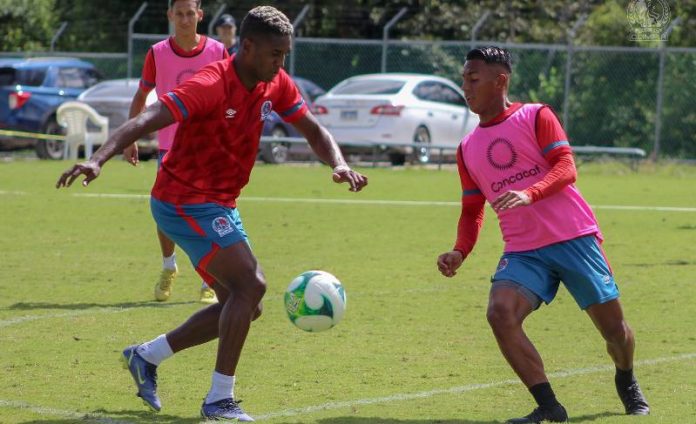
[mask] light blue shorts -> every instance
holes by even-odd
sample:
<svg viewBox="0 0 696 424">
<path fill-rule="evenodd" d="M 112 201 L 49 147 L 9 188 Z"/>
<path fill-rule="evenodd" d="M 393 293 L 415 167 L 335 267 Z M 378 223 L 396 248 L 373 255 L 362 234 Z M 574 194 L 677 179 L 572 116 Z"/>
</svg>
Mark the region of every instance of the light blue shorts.
<svg viewBox="0 0 696 424">
<path fill-rule="evenodd" d="M 528 251 L 506 253 L 501 257 L 497 270 L 491 279 L 492 283 L 507 281 L 515 282 L 532 292 L 548 305 L 556 296 L 561 280 L 582 310 L 594 304 L 604 303 L 619 297 L 619 293 L 610 267 L 599 242 L 595 235 L 589 235 Z"/>
<path fill-rule="evenodd" d="M 243 227 L 240 215 L 236 208 L 231 208 L 212 203 L 177 205 L 161 201 L 151 196 L 151 211 L 159 229 L 187 253 L 193 265 L 206 283 L 213 283 L 215 279 L 204 271 L 208 263 L 214 254 L 218 250 L 243 241 L 248 243 L 248 237 Z"/>
</svg>

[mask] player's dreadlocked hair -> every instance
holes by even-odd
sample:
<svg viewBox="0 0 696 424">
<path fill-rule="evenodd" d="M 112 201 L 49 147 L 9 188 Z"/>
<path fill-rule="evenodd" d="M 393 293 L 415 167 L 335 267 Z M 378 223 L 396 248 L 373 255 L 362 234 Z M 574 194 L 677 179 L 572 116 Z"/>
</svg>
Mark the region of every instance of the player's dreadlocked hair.
<svg viewBox="0 0 696 424">
<path fill-rule="evenodd" d="M 271 6 L 258 6 L 248 12 L 242 21 L 240 28 L 240 40 L 257 35 L 266 35 L 270 34 L 283 36 L 288 35 L 292 36 L 294 32 L 293 27 L 287 16 L 277 9 Z"/>
<path fill-rule="evenodd" d="M 504 67 L 508 72 L 512 72 L 511 59 L 510 53 L 505 49 L 494 46 L 487 46 L 485 47 L 475 48 L 469 51 L 466 56 L 466 60 L 482 60 L 488 64 L 498 64 Z"/>
</svg>

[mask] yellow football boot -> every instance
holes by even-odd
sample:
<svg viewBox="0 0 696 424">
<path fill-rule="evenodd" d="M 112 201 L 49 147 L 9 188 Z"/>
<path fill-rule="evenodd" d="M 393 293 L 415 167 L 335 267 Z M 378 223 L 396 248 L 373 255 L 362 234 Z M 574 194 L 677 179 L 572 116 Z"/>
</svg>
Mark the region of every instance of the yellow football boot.
<svg viewBox="0 0 696 424">
<path fill-rule="evenodd" d="M 159 282 L 155 285 L 154 294 L 156 301 L 165 301 L 169 299 L 171 295 L 172 287 L 175 279 L 178 273 L 178 269 L 176 268 L 174 269 L 163 269 L 160 275 Z"/>
<path fill-rule="evenodd" d="M 209 304 L 214 304 L 218 302 L 218 300 L 216 296 L 216 294 L 213 289 L 205 285 L 201 287 L 200 292 L 200 297 L 199 301 L 202 303 Z"/>
</svg>

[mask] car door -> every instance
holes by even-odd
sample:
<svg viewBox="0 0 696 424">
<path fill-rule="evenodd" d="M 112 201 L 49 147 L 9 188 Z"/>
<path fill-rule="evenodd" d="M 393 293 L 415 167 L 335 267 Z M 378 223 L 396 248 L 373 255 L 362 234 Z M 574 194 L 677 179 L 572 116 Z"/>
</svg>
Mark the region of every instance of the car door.
<svg viewBox="0 0 696 424">
<path fill-rule="evenodd" d="M 453 99 L 450 99 L 452 93 L 450 88 L 444 84 L 436 80 L 425 80 L 416 85 L 413 92 L 414 96 L 420 100 L 424 109 L 426 124 L 430 133 L 433 144 L 456 144 L 459 140 L 458 135 L 462 127 L 464 115 L 461 108 L 452 103 Z"/>
<path fill-rule="evenodd" d="M 449 140 L 456 140 L 457 145 L 462 137 L 473 129 L 478 123 L 478 117 L 469 110 L 464 97 L 460 92 L 446 84 L 442 83 L 439 93 L 440 97 L 438 101 L 443 103 L 447 109 L 451 119 L 447 128 L 448 132 L 447 136 Z"/>
</svg>

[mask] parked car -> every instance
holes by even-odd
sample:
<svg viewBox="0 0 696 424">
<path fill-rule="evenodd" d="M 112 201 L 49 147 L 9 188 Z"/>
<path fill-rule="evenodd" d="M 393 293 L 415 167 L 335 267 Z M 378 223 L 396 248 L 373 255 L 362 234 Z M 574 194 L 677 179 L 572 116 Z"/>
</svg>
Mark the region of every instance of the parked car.
<svg viewBox="0 0 696 424">
<path fill-rule="evenodd" d="M 56 121 L 56 110 L 63 102 L 76 99 L 80 93 L 100 80 L 101 76 L 92 64 L 78 59 L 61 57 L 43 57 L 41 58 L 15 59 L 0 59 L 0 129 L 53 134 L 59 134 L 63 131 Z M 61 159 L 63 154 L 63 141 L 18 139 L 2 137 L 3 145 L 12 146 L 16 144 L 35 145 L 37 155 L 43 159 Z"/>
<path fill-rule="evenodd" d="M 334 136 L 343 149 L 349 151 L 367 149 L 366 145 L 377 145 L 387 152 L 391 162 L 396 165 L 405 163 L 407 156 L 411 155 L 420 163 L 430 162 L 432 145 L 456 147 L 463 136 L 475 128 L 479 121 L 478 116 L 469 110 L 462 90 L 452 81 L 437 76 L 399 73 L 385 73 L 355 76 L 341 82 L 315 101 L 313 110 L 318 119 Z"/>
<path fill-rule="evenodd" d="M 77 100 L 86 103 L 94 109 L 101 115 L 109 118 L 109 131 L 110 133 L 128 120 L 130 105 L 139 85 L 139 79 L 115 79 L 101 82 L 88 89 L 78 96 Z M 151 133 L 138 141 L 138 152 L 141 159 L 146 160 L 156 156 L 158 152 L 158 145 L 156 133 Z M 151 90 L 146 99 L 146 107 L 157 101 L 157 95 L 155 90 Z"/>
<path fill-rule="evenodd" d="M 264 162 L 271 163 L 282 163 L 286 161 L 291 153 L 310 155 L 310 152 L 306 145 L 300 145 L 282 142 L 262 143 L 259 152 L 259 156 Z M 262 135 L 268 137 L 303 137 L 292 125 L 284 121 L 277 113 L 273 112 L 265 122 Z M 311 108 L 315 99 L 321 95 L 325 94 L 325 90 L 312 81 L 299 77 L 293 77 L 293 79 L 307 105 Z"/>
</svg>

